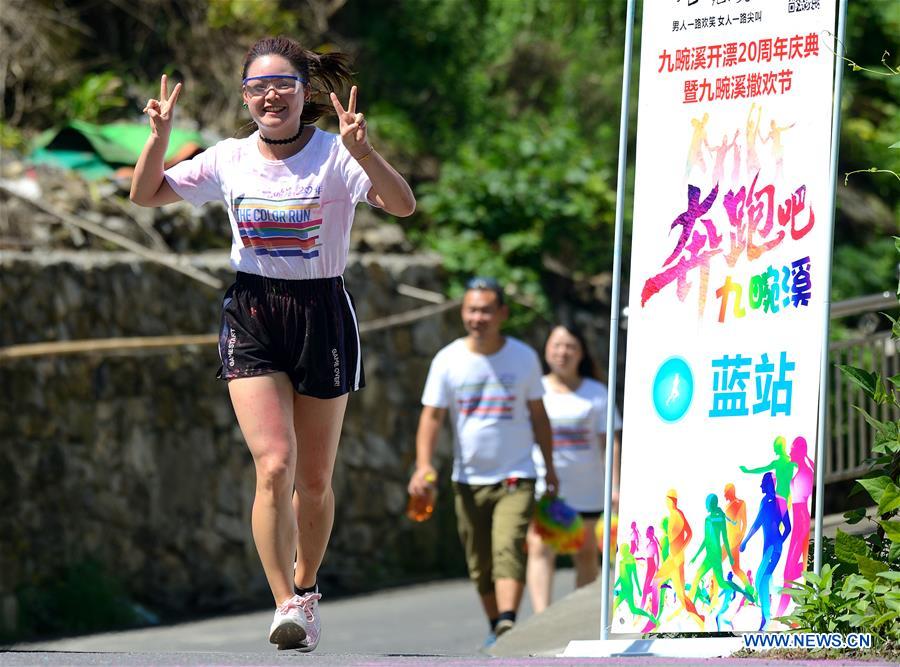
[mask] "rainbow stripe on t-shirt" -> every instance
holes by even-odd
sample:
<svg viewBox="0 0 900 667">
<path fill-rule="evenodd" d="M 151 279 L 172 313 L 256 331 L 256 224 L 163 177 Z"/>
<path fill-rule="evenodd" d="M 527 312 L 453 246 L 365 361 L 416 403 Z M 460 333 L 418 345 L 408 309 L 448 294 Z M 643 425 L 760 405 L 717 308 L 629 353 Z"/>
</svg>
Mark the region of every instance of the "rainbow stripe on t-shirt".
<svg viewBox="0 0 900 667">
<path fill-rule="evenodd" d="M 587 450 L 590 446 L 590 429 L 584 419 L 574 418 L 556 418 L 551 420 L 551 424 L 553 436 L 553 447 L 557 449 L 578 450 Z"/>
<path fill-rule="evenodd" d="M 233 199 L 232 208 L 244 247 L 252 248 L 257 255 L 280 256 L 295 256 L 311 259 L 319 256 L 319 232 L 322 222 L 322 212 L 318 196 L 281 199 L 270 199 L 240 196 Z"/>
<path fill-rule="evenodd" d="M 462 385 L 456 389 L 456 402 L 459 413 L 468 417 L 484 419 L 495 419 L 510 420 L 514 418 L 513 409 L 516 398 L 503 383 L 486 381 Z"/>
</svg>

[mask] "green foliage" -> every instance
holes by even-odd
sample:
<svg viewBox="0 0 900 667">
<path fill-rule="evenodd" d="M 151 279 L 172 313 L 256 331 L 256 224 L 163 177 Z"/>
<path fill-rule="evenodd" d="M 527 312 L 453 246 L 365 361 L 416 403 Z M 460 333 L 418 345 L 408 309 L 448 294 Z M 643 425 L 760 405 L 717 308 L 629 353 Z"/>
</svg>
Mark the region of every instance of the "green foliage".
<svg viewBox="0 0 900 667">
<path fill-rule="evenodd" d="M 839 532 L 833 542 L 833 558 L 838 562 L 825 564 L 819 576 L 809 572 L 805 574 L 805 581 L 792 583 L 785 589 L 795 603 L 790 615 L 779 619 L 799 631 L 818 632 L 871 632 L 879 644 L 900 641 L 900 589 L 896 586 L 900 579 L 899 560 L 896 555 L 885 560 L 871 557 L 878 552 L 873 541 Z"/>
<path fill-rule="evenodd" d="M 896 44 L 896 35 L 900 33 L 900 4 L 889 2 L 850 3 L 848 9 L 846 55 L 855 74 L 844 77 L 846 94 L 845 102 L 846 118 L 844 125 L 847 129 L 842 138 L 841 163 L 860 165 L 880 163 L 886 168 L 900 171 L 900 156 L 887 150 L 900 136 L 900 78 L 897 74 L 900 61 L 898 55 L 884 50 Z M 891 188 L 889 183 L 880 183 L 880 187 Z"/>
<path fill-rule="evenodd" d="M 426 150 L 420 130 L 406 112 L 390 101 L 376 101 L 371 104 L 367 116 L 371 118 L 369 125 L 372 136 L 377 136 L 379 145 L 386 146 L 386 150 L 391 156 L 392 162 L 399 170 L 408 172 L 410 167 Z"/>
<path fill-rule="evenodd" d="M 898 195 L 898 178 L 890 173 L 900 174 L 900 151 L 891 149 L 900 143 L 900 61 L 896 48 L 896 37 L 900 32 L 900 2 L 849 2 L 845 50 L 852 73 L 845 72 L 843 94 L 839 168 L 844 174 L 875 169 L 875 173 L 850 177 L 846 187 L 838 191 L 839 214 L 835 227 L 832 300 L 839 300 L 886 290 L 896 277 L 897 259 L 884 242 L 886 236 L 896 232 L 897 221 L 900 217 L 900 199 Z"/>
<path fill-rule="evenodd" d="M 0 121 L 0 149 L 11 150 L 24 150 L 27 146 L 27 142 L 22 132 L 1 119 Z"/>
<path fill-rule="evenodd" d="M 483 58 L 487 39 L 485 24 L 486 2 L 466 0 L 408 0 L 386 3 L 379 0 L 355 0 L 336 19 L 338 31 L 359 40 L 356 60 L 359 64 L 360 100 L 368 110 L 375 103 L 389 103 L 398 115 L 405 115 L 408 120 L 405 124 L 417 134 L 415 144 L 422 146 L 426 154 L 442 156 L 453 150 L 462 132 L 481 118 L 487 97 L 489 76 Z"/>
<path fill-rule="evenodd" d="M 15 593 L 19 604 L 18 636 L 49 636 L 63 634 L 83 634 L 99 631 L 134 626 L 141 620 L 125 593 L 122 584 L 94 561 L 88 560 L 68 567 L 45 580 L 20 589 Z"/>
<path fill-rule="evenodd" d="M 6 63 L 5 118 L 25 136 L 77 117 L 87 120 L 137 119 L 147 98 L 157 92 L 160 72 L 185 82 L 178 120 L 230 137 L 247 119 L 240 106 L 239 69 L 246 47 L 263 34 L 289 34 L 314 50 L 341 49 L 355 57 L 361 104 L 369 119 L 375 144 L 408 176 L 426 205 L 410 223 L 415 239 L 444 253 L 454 279 L 468 272 L 495 272 L 511 281 L 533 312 L 547 313 L 543 283 L 545 259 L 588 275 L 609 270 L 625 11 L 625 4 L 592 0 L 361 0 L 342 2 L 286 0 L 144 0 L 134 3 L 87 0 L 6 0 L 0 23 L 10 38 L 0 45 L 0 63 Z M 849 171 L 874 165 L 899 172 L 900 150 L 887 149 L 900 139 L 900 77 L 875 74 L 898 68 L 896 56 L 881 57 L 900 32 L 898 2 L 850 3 L 846 51 L 861 68 L 846 78 L 840 168 Z M 895 178 L 853 178 L 842 192 L 842 207 L 836 230 L 833 300 L 884 290 L 897 264 L 879 241 L 900 215 Z M 20 144 L 4 127 L 2 145 Z M 473 211 L 448 202 L 456 193 Z"/>
<path fill-rule="evenodd" d="M 85 77 L 78 86 L 69 91 L 67 95 L 58 101 L 56 108 L 59 115 L 64 119 L 75 118 L 94 123 L 110 121 L 120 117 L 128 104 L 124 89 L 124 84 L 121 78 L 113 72 L 107 71 L 97 74 L 90 74 Z"/>
<path fill-rule="evenodd" d="M 859 491 L 867 493 L 877 508 L 878 519 L 867 518 L 864 508 L 845 513 L 846 521 L 852 525 L 864 520 L 872 521 L 875 532 L 865 538 L 849 535 L 839 530 L 831 546 L 832 562 L 824 566 L 820 576 L 807 572 L 805 582 L 792 584 L 786 588 L 796 604 L 791 615 L 780 619 L 802 631 L 846 633 L 866 630 L 882 642 L 900 642 L 900 519 L 900 420 L 880 420 L 858 407 L 857 408 L 875 432 L 869 471 L 857 482 Z M 894 415 L 900 407 L 900 376 L 885 378 L 878 372 L 852 366 L 840 366 L 841 371 L 878 406 L 887 406 Z M 895 340 L 900 338 L 900 328 L 897 321 L 890 318 L 893 324 L 892 335 Z M 900 239 L 895 239 L 896 248 L 900 254 Z"/>
<path fill-rule="evenodd" d="M 253 26 L 261 34 L 277 35 L 282 34 L 288 35 L 296 33 L 298 26 L 298 13 L 281 7 L 279 0 L 209 0 L 206 18 L 210 27 L 217 29 L 225 29 L 235 25 Z"/>
<path fill-rule="evenodd" d="M 841 591 L 833 588 L 833 569 L 831 565 L 825 564 L 819 576 L 811 572 L 805 573 L 805 581 L 794 583 L 786 589 L 794 602 L 792 615 L 780 619 L 785 622 L 792 623 L 798 628 L 814 631 L 847 633 L 852 631 L 848 622 L 842 618 L 848 606 L 848 600 L 841 595 Z"/>
<path fill-rule="evenodd" d="M 499 132 L 479 132 L 461 146 L 456 161 L 446 164 L 438 182 L 420 187 L 420 207 L 435 223 L 423 238 L 446 259 L 445 268 L 460 282 L 473 273 L 492 273 L 531 297 L 539 313 L 547 310 L 539 289 L 545 256 L 551 256 L 590 275 L 608 267 L 612 256 L 612 226 L 615 196 L 609 185 L 610 171 L 588 150 L 572 124 L 549 124 L 533 117 Z"/>
<path fill-rule="evenodd" d="M 336 18 L 339 31 L 362 35 L 357 62 L 379 63 L 377 67 L 360 67 L 360 97 L 371 111 L 373 133 L 414 170 L 419 207 L 410 236 L 441 254 L 451 279 L 450 295 L 457 295 L 465 278 L 475 273 L 496 275 L 510 286 L 514 304 L 513 327 L 551 313 L 543 282 L 545 259 L 588 275 L 608 270 L 611 257 L 615 167 L 624 6 L 587 0 L 474 0 L 407 0 L 387 4 L 376 0 L 357 0 Z"/>
<path fill-rule="evenodd" d="M 897 271 L 897 257 L 890 238 L 882 236 L 862 241 L 858 244 L 845 244 L 835 247 L 832 271 L 832 300 L 837 301 L 862 295 L 882 292 L 890 289 Z"/>
<path fill-rule="evenodd" d="M 877 126 L 868 118 L 850 118 L 848 122 L 848 134 L 854 134 L 877 151 L 879 146 L 883 146 L 893 138 L 900 136 L 900 130 L 897 123 L 888 122 Z M 891 174 L 900 182 L 900 176 L 897 172 L 900 168 L 900 156 L 885 154 L 880 159 L 886 160 L 891 164 L 891 168 L 884 168 L 872 167 L 865 169 L 858 169 L 845 174 L 844 184 L 848 185 L 850 176 L 857 173 L 880 173 Z M 857 63 L 845 58 L 854 71 L 863 71 L 871 75 L 879 76 L 896 77 L 900 76 L 900 68 L 891 65 L 888 61 L 890 53 L 885 51 L 881 60 L 883 68 L 879 70 L 861 67 Z M 896 104 L 885 102 L 879 111 L 895 116 L 900 109 Z M 887 146 L 888 150 L 900 147 L 900 141 Z"/>
</svg>

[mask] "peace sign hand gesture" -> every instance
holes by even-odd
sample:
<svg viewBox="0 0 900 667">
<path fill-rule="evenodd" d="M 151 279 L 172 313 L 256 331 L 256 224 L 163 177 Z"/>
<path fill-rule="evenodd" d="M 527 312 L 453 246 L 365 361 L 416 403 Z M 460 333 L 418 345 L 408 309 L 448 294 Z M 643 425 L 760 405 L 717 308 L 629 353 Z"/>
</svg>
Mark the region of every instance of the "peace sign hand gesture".
<svg viewBox="0 0 900 667">
<path fill-rule="evenodd" d="M 331 92 L 330 97 L 339 121 L 341 138 L 344 145 L 354 158 L 359 159 L 365 156 L 371 149 L 368 143 L 366 121 L 362 113 L 356 113 L 357 87 L 352 85 L 346 111 L 335 93 Z"/>
<path fill-rule="evenodd" d="M 164 73 L 161 78 L 159 99 L 150 99 L 143 110 L 149 117 L 152 133 L 157 136 L 167 138 L 171 131 L 174 108 L 182 87 L 181 83 L 177 83 L 170 96 L 168 92 L 167 77 Z"/>
</svg>

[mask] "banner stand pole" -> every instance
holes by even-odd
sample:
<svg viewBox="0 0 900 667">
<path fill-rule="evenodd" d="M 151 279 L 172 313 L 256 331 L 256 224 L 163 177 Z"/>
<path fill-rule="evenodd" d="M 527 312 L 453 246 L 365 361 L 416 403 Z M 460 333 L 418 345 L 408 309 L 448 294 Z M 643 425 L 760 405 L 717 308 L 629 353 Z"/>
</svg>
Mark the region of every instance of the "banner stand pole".
<svg viewBox="0 0 900 667">
<path fill-rule="evenodd" d="M 830 223 L 827 228 L 830 236 L 827 246 L 827 261 L 824 268 L 825 304 L 822 327 L 824 338 L 820 367 L 820 393 L 819 397 L 816 457 L 816 491 L 814 545 L 814 573 L 819 575 L 822 566 L 825 450 L 826 428 L 828 409 L 829 371 L 829 343 L 831 296 L 831 270 L 833 259 L 833 251 L 839 145 L 840 140 L 844 42 L 845 36 L 847 0 L 840 0 L 838 15 L 838 24 L 835 48 L 834 84 L 832 108 L 831 161 L 829 178 L 830 196 Z"/>
<path fill-rule="evenodd" d="M 601 640 L 607 640 L 610 626 L 610 574 L 612 502 L 612 489 L 614 454 L 617 366 L 620 299 L 621 257 L 625 187 L 628 144 L 628 117 L 631 77 L 634 0 L 628 0 L 627 4 L 619 142 L 613 268 L 613 279 L 611 288 L 610 337 L 608 364 L 608 402 L 606 420 L 604 507 L 603 519 L 604 525 L 601 576 Z"/>
</svg>

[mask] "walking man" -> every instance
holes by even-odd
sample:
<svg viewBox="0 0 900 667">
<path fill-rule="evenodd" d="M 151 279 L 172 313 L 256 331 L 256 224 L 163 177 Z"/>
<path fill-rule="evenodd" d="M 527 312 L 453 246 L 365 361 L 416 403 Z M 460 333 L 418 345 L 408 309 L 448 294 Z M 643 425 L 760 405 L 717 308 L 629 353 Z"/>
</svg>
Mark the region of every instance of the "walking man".
<svg viewBox="0 0 900 667">
<path fill-rule="evenodd" d="M 552 433 L 542 400 L 542 370 L 537 353 L 524 343 L 500 332 L 508 314 L 502 288 L 495 279 L 476 278 L 468 282 L 460 313 L 467 335 L 447 345 L 434 357 L 422 395 L 423 406 L 416 438 L 416 469 L 409 483 L 409 493 L 422 496 L 435 473 L 432 462 L 440 429 L 449 410 L 454 431 L 454 450 L 452 478 L 459 535 L 465 552 L 470 578 L 475 584 L 491 628 L 487 644 L 514 626 L 525 583 L 526 557 L 524 546 L 528 525 L 533 513 L 536 472 L 531 455 L 532 444 L 537 441 L 545 461 L 548 493 L 557 493 L 558 481 L 552 458 Z"/>
</svg>

